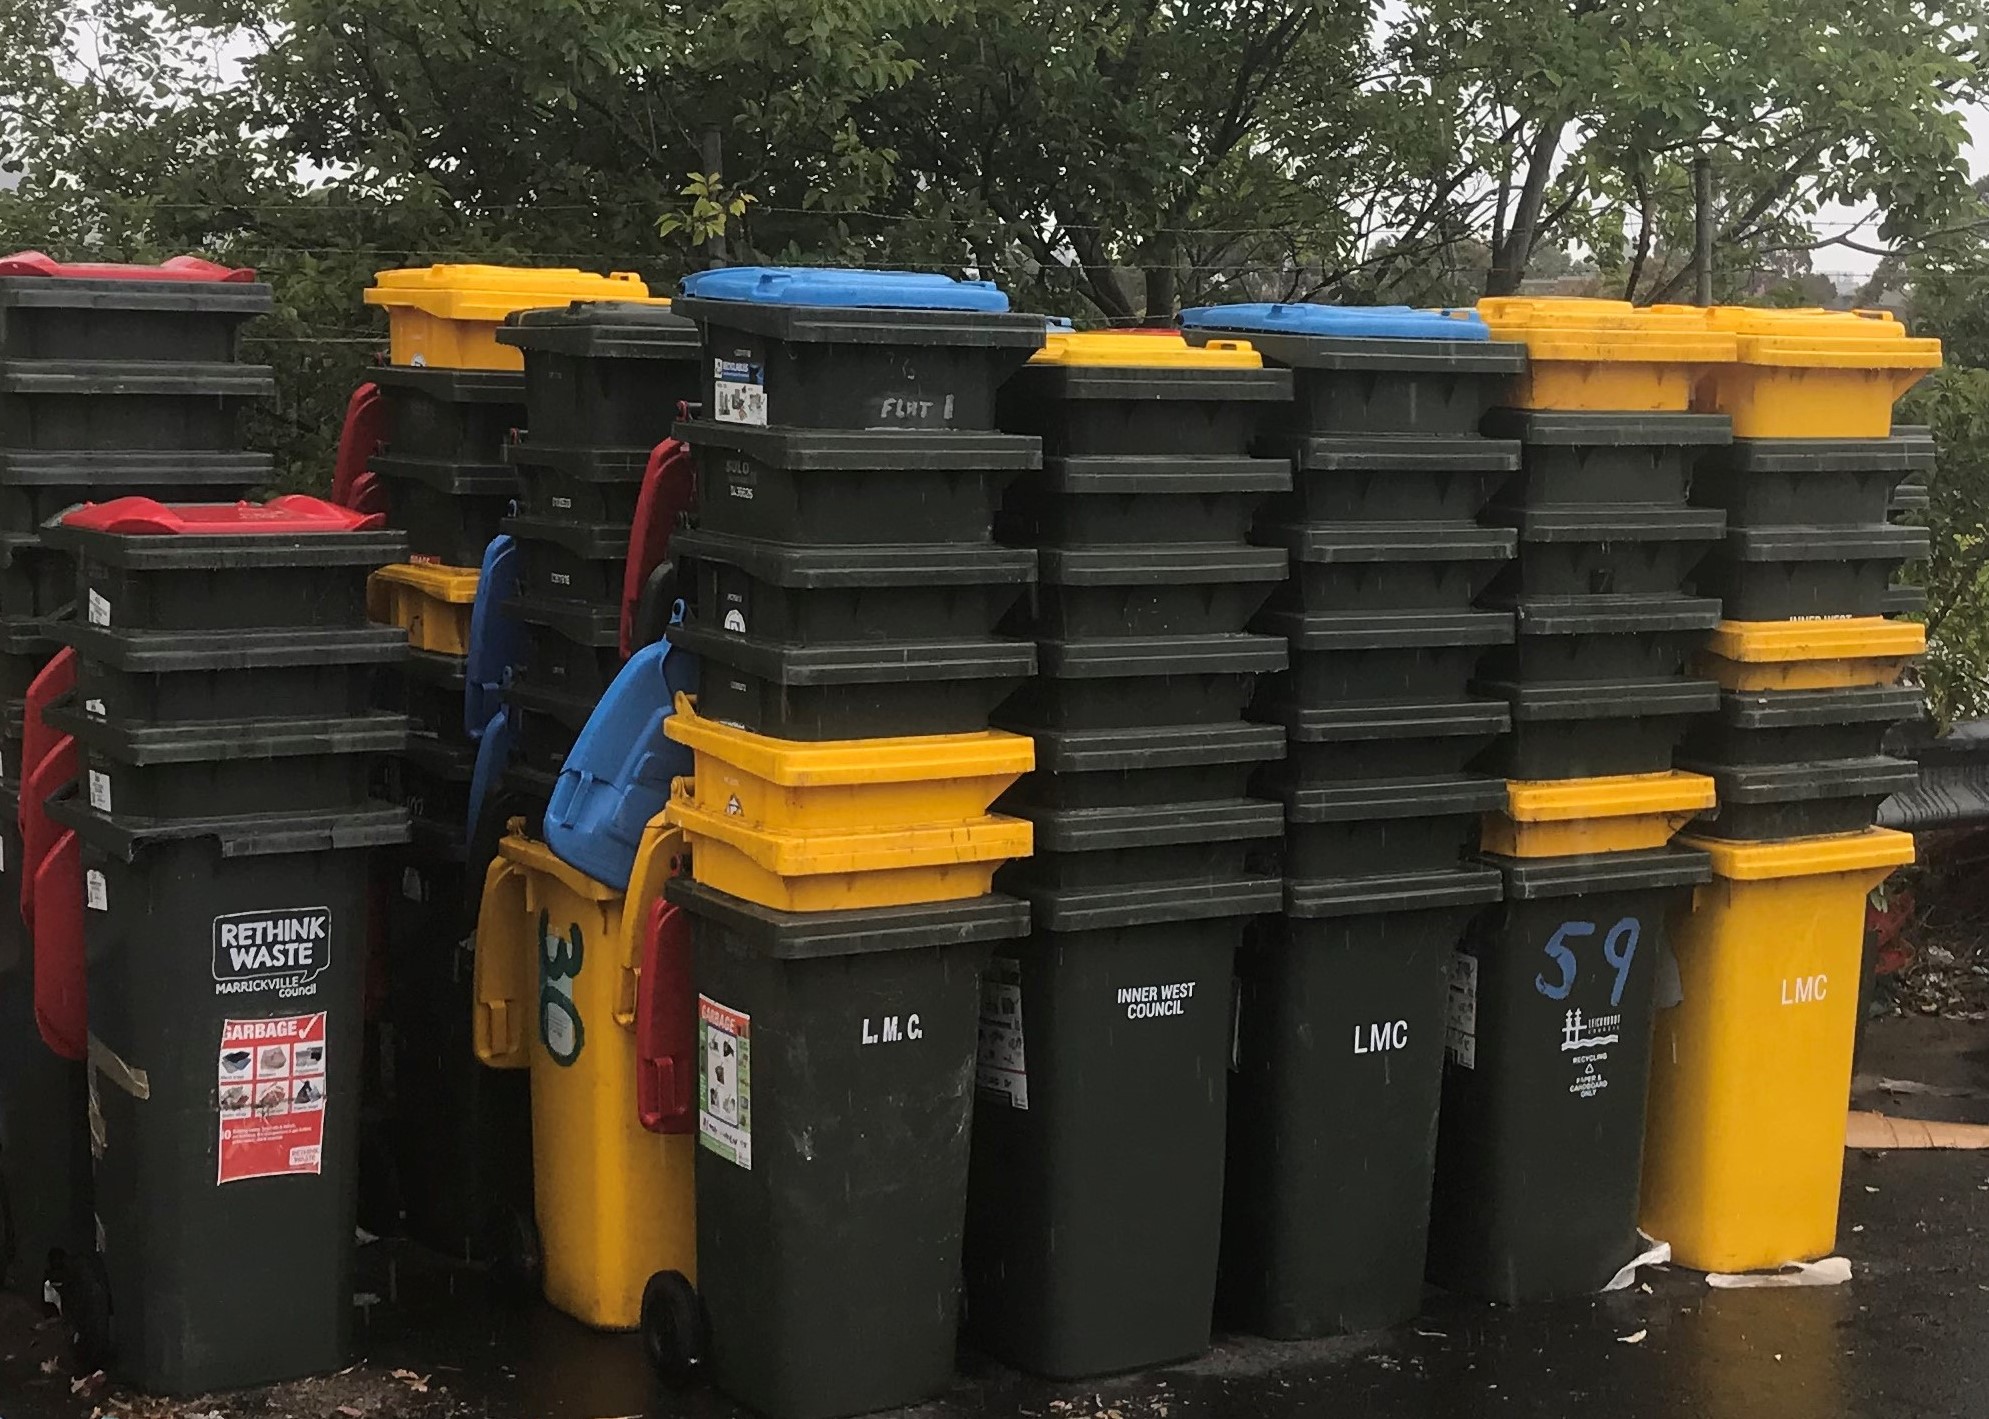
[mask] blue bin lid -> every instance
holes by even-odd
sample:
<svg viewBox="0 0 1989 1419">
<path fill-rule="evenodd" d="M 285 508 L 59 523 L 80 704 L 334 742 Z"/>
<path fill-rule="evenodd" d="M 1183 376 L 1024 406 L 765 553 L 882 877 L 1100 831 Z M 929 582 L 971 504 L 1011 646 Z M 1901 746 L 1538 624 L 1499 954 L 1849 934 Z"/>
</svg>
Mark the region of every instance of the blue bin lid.
<svg viewBox="0 0 1989 1419">
<path fill-rule="evenodd" d="M 683 295 L 697 298 L 748 302 L 766 305 L 813 307 L 863 307 L 1003 313 L 1009 310 L 1008 296 L 991 282 L 963 282 L 941 274 L 828 268 L 747 266 L 718 269 L 689 275 L 679 284 Z"/>
<path fill-rule="evenodd" d="M 1476 311 L 1450 312 L 1406 306 L 1334 306 L 1310 303 L 1243 303 L 1183 310 L 1179 321 L 1184 328 L 1212 329 L 1322 337 L 1488 341 L 1491 333 Z"/>
<path fill-rule="evenodd" d="M 466 818 L 466 841 L 474 841 L 484 805 L 497 785 L 511 759 L 513 738 L 506 709 L 499 705 L 485 725 L 479 726 L 477 737 L 478 749 L 474 766 Z"/>
<path fill-rule="evenodd" d="M 499 707 L 503 689 L 523 654 L 525 639 L 524 625 L 501 608 L 519 593 L 520 568 L 514 539 L 508 534 L 500 534 L 487 545 L 482 561 L 477 593 L 473 604 L 465 667 L 464 724 L 469 738 L 477 740 Z"/>
<path fill-rule="evenodd" d="M 543 822 L 546 844 L 556 856 L 599 882 L 621 891 L 627 886 L 644 829 L 668 802 L 672 780 L 693 772 L 693 751 L 666 738 L 664 728 L 678 693 L 695 694 L 698 683 L 698 659 L 661 640 L 636 652 L 625 664 L 593 712 L 565 760 Z"/>
</svg>

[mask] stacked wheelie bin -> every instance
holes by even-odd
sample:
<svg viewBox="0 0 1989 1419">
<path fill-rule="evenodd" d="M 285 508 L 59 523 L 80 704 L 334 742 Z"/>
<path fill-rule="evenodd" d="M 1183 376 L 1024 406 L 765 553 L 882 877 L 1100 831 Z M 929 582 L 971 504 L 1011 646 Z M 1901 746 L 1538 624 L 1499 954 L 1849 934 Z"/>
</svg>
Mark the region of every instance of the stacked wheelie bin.
<svg viewBox="0 0 1989 1419">
<path fill-rule="evenodd" d="M 241 496 L 269 477 L 269 455 L 243 452 L 242 414 L 273 386 L 270 368 L 240 360 L 243 323 L 271 308 L 271 291 L 250 272 L 184 255 L 157 265 L 65 265 L 35 251 L 0 257 L 0 898 L 0 1229 L 0 1282 L 39 1300 L 45 1281 L 92 1250 L 83 1035 L 78 1024 L 79 982 L 38 979 L 30 938 L 33 872 L 50 835 L 37 835 L 32 856 L 23 850 L 21 812 L 75 780 L 74 745 L 49 755 L 57 736 L 40 722 L 39 708 L 69 690 L 74 665 L 49 666 L 59 647 L 50 623 L 69 616 L 76 587 L 68 556 L 41 541 L 42 524 L 74 504 L 135 494 L 226 499 Z"/>
<path fill-rule="evenodd" d="M 1690 318 L 1638 311 L 1615 301 L 1495 299 L 1478 306 L 1494 337 L 1526 345 L 1527 371 L 1508 386 L 1483 428 L 1519 444 L 1521 469 L 1489 502 L 1480 520 L 1516 533 L 1516 557 L 1479 599 L 1515 616 L 1515 640 L 1481 665 L 1478 689 L 1509 704 L 1513 723 L 1483 762 L 1507 778 L 1504 800 L 1485 816 L 1481 859 L 1503 878 L 1503 903 L 1474 922 L 1453 967 L 1429 1257 L 1429 1277 L 1445 1288 L 1508 1304 L 1599 1291 L 1638 1253 L 1637 1196 L 1651 1032 L 1667 915 L 1708 872 L 1706 854 L 1670 845 L 1673 834 L 1714 799 L 1708 779 L 1674 769 L 1674 750 L 1692 722 L 1717 706 L 1717 691 L 1685 674 L 1688 661 L 1720 615 L 1717 600 L 1688 593 L 1687 580 L 1722 532 L 1722 514 L 1688 503 L 1694 464 L 1730 437 L 1725 417 L 1692 412 L 1692 390 L 1705 371 L 1733 360 L 1733 339 Z"/>
<path fill-rule="evenodd" d="M 1886 314 L 1716 308 L 1692 314 L 1737 338 L 1737 361 L 1712 372 L 1699 390 L 1702 404 L 1732 418 L 1735 440 L 1700 469 L 1693 501 L 1726 512 L 1726 542 L 1700 570 L 1700 588 L 1723 599 L 1723 617 L 1696 666 L 1719 691 L 1718 712 L 1689 734 L 1679 761 L 1714 778 L 1719 807 L 1690 826 L 1686 841 L 1711 856 L 1713 879 L 1673 929 L 1678 987 L 1658 1013 L 1642 1205 L 1645 1230 L 1669 1240 L 1680 1262 L 1710 1271 L 1767 1268 L 1826 1255 L 1834 1249 L 1867 892 L 1914 855 L 1911 836 L 1873 827 L 1882 799 L 1917 782 L 1915 765 L 1882 754 L 1886 730 L 1921 713 L 1920 691 L 1899 682 L 1925 637 L 1921 625 L 1887 618 L 1894 574 L 1928 547 L 1924 529 L 1891 524 L 1887 510 L 1901 484 L 1931 467 L 1934 451 L 1924 431 L 1891 428 L 1892 401 L 1940 360 L 1938 341 L 1911 338 Z"/>
<path fill-rule="evenodd" d="M 63 1268 L 61 1304 L 91 1363 L 147 1393 L 194 1394 L 327 1372 L 344 1364 L 350 1327 L 370 850 L 406 841 L 406 813 L 370 796 L 380 762 L 402 749 L 405 719 L 374 707 L 374 672 L 404 652 L 404 633 L 366 620 L 365 578 L 405 554 L 405 538 L 377 529 L 378 518 L 296 495 L 267 503 L 167 504 L 137 496 L 84 506 L 45 528 L 46 540 L 76 558 L 75 599 L 89 613 L 56 626 L 76 655 L 74 703 L 45 711 L 46 724 L 72 739 L 79 783 L 23 826 L 53 836 L 34 873 L 36 967 L 67 982 L 61 1025 L 89 1045 L 97 1249 Z"/>
<path fill-rule="evenodd" d="M 678 1368 L 708 1333 L 708 1370 L 724 1391 L 774 1419 L 817 1419 L 919 1402 L 944 1389 L 952 1376 L 982 970 L 993 947 L 1027 933 L 1027 905 L 990 887 L 997 867 L 1030 851 L 1030 823 L 988 809 L 1033 760 L 1027 738 L 989 729 L 991 712 L 1036 670 L 1035 646 L 998 630 L 1032 584 L 1036 555 L 993 541 L 993 504 L 1002 487 L 1040 461 L 1036 439 L 994 432 L 996 388 L 1044 342 L 1043 321 L 1013 313 L 993 286 L 899 273 L 736 268 L 689 277 L 675 307 L 700 325 L 705 373 L 701 417 L 678 427 L 696 462 L 695 525 L 672 542 L 688 613 L 668 643 L 700 659 L 699 692 L 668 717 L 665 732 L 695 757 L 666 814 L 689 845 L 691 873 L 666 883 L 667 905 L 691 926 L 690 967 L 659 1013 L 693 1031 L 673 1067 L 695 1081 L 697 1295 L 678 1272 L 655 1277 L 644 1302 L 644 1330 L 659 1361 Z"/>
<path fill-rule="evenodd" d="M 1038 674 L 995 711 L 994 723 L 1035 740 L 1037 766 L 996 803 L 1034 826 L 1034 856 L 1001 869 L 996 884 L 1030 902 L 1032 933 L 997 949 L 983 985 L 966 1245 L 965 1335 L 983 1352 L 1037 1374 L 1076 1379 L 1193 1357 L 1208 1346 L 1221 1217 L 1233 960 L 1249 922 L 1278 908 L 1282 809 L 1248 792 L 1253 770 L 1283 754 L 1282 733 L 1243 718 L 1253 683 L 1285 666 L 1284 641 L 1245 628 L 1286 575 L 1286 552 L 1246 540 L 1254 508 L 1290 486 L 1284 461 L 1251 456 L 1252 435 L 1289 399 L 1292 379 L 1239 340 L 1195 348 L 1173 333 L 1058 333 L 1003 386 L 997 412 L 1003 429 L 1043 440 L 1043 466 L 1009 487 L 999 533 L 1037 557 L 1037 592 L 1011 613 L 1010 628 L 1035 640 Z"/>
<path fill-rule="evenodd" d="M 1287 737 L 1284 760 L 1260 771 L 1259 784 L 1284 807 L 1284 911 L 1241 952 L 1219 1299 L 1226 1322 L 1271 1337 L 1298 1338 L 1397 1324 L 1420 1310 L 1450 964 L 1467 921 L 1499 898 L 1499 873 L 1469 861 L 1481 814 L 1502 801 L 1502 782 L 1475 765 L 1508 724 L 1507 706 L 1471 690 L 1478 665 L 1512 640 L 1512 613 L 1473 605 L 1509 564 L 1514 534 L 1475 519 L 1519 464 L 1515 445 L 1479 434 L 1479 420 L 1523 365 L 1518 347 L 1493 341 L 1470 313 L 1245 304 L 1190 311 L 1182 317 L 1190 340 L 1247 339 L 1294 380 L 1294 397 L 1259 436 L 1258 451 L 1288 460 L 1295 486 L 1259 511 L 1252 540 L 1290 551 L 1291 573 L 1254 626 L 1290 641 L 1290 671 L 1262 681 L 1251 714 Z"/>
<path fill-rule="evenodd" d="M 514 621 L 516 673 L 500 689 L 504 709 L 483 734 L 487 752 L 501 736 L 510 767 L 485 766 L 492 787 L 474 840 L 495 855 L 482 879 L 475 948 L 475 1055 L 492 1070 L 521 1070 L 531 1098 L 533 1195 L 511 1208 L 498 1261 L 561 1309 L 598 1329 L 635 1329 L 647 1280 L 662 1269 L 692 1270 L 689 1141 L 676 1108 L 666 1137 L 648 1130 L 638 1104 L 668 1064 L 645 1065 L 641 1050 L 658 1039 L 652 996 L 665 976 L 642 952 L 670 944 L 649 931 L 664 879 L 683 870 L 682 838 L 659 821 L 674 776 L 689 771 L 690 755 L 661 737 L 677 694 L 696 689 L 693 657 L 630 639 L 643 594 L 675 600 L 666 543 L 688 494 L 687 456 L 667 436 L 695 392 L 700 353 L 695 327 L 657 303 L 595 302 L 513 315 L 499 339 L 525 352 L 529 426 L 508 451 L 521 482 L 520 512 L 505 521 L 500 554 L 517 565 L 500 609 Z"/>
<path fill-rule="evenodd" d="M 374 573 L 368 599 L 375 620 L 407 630 L 409 654 L 386 699 L 412 722 L 406 753 L 388 769 L 386 792 L 411 812 L 413 840 L 385 882 L 387 1044 L 393 1055 L 389 1133 L 398 1201 L 408 1233 L 451 1255 L 487 1259 L 511 1256 L 521 1213 L 528 1215 L 529 1176 L 522 1164 L 527 1104 L 522 1079 L 492 1077 L 475 1065 L 468 1032 L 474 910 L 495 840 L 473 846 L 480 740 L 503 691 L 504 669 L 515 649 L 502 621 L 501 595 L 514 561 L 497 544 L 502 521 L 518 507 L 519 473 L 506 459 L 516 430 L 527 426 L 533 381 L 520 348 L 498 337 L 521 310 L 565 306 L 576 298 L 647 297 L 639 279 L 564 269 L 441 265 L 380 272 L 364 297 L 389 313 L 389 364 L 373 371 L 379 445 L 359 450 L 390 524 L 406 532 L 409 557 Z"/>
</svg>

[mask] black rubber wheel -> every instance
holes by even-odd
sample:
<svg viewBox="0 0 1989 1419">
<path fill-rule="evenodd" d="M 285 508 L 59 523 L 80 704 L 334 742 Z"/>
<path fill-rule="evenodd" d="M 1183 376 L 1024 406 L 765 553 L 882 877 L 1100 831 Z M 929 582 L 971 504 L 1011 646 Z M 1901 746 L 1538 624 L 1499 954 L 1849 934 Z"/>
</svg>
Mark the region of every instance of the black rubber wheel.
<svg viewBox="0 0 1989 1419">
<path fill-rule="evenodd" d="M 645 1285 L 640 1314 L 640 1333 L 652 1368 L 663 1383 L 674 1388 L 685 1388 L 695 1381 L 705 1353 L 704 1313 L 693 1286 L 680 1272 L 668 1271 L 654 1274 Z"/>
<path fill-rule="evenodd" d="M 531 1212 L 516 1205 L 503 1208 L 498 1212 L 490 1230 L 490 1240 L 487 1250 L 491 1260 L 491 1274 L 501 1295 L 517 1303 L 535 1302 L 543 1291 L 543 1256 L 539 1231 Z"/>
<path fill-rule="evenodd" d="M 76 1363 L 84 1373 L 108 1368 L 116 1356 L 109 1282 L 100 1258 L 94 1254 L 82 1257 L 66 1257 L 54 1279 L 62 1314 L 73 1339 Z"/>
</svg>

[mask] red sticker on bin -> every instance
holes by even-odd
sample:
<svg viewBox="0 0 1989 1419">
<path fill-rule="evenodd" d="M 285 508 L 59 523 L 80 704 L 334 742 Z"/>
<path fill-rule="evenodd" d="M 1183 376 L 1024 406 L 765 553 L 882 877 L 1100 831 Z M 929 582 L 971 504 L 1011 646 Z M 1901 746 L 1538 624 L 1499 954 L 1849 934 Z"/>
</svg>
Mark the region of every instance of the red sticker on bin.
<svg viewBox="0 0 1989 1419">
<path fill-rule="evenodd" d="M 217 1104 L 219 1117 L 218 1184 L 277 1176 L 314 1175 L 322 1173 L 327 1081 L 326 1013 L 224 1021 L 217 1066 Z"/>
</svg>

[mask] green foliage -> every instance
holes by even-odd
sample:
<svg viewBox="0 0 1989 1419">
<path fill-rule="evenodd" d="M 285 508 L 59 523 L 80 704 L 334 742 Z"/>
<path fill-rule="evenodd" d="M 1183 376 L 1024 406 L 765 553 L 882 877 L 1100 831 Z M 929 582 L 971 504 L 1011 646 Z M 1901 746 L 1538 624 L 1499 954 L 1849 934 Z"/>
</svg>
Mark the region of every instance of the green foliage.
<svg viewBox="0 0 1989 1419">
<path fill-rule="evenodd" d="M 1989 368 L 1950 366 L 1930 377 L 1902 403 L 1899 419 L 1929 423 L 1937 443 L 1937 464 L 1928 481 L 1930 497 L 1926 518 L 1931 540 L 1930 557 L 1916 576 L 1927 592 L 1928 651 L 1924 671 L 1930 707 L 1940 723 L 1989 714 Z"/>
<path fill-rule="evenodd" d="M 1000 279 L 1022 305 L 1095 322 L 1165 320 L 1183 305 L 1238 298 L 1457 303 L 1591 253 L 1599 283 L 1652 300 L 1690 289 L 1690 161 L 1706 153 L 1718 175 L 1722 290 L 1760 289 L 1765 269 L 1799 296 L 1807 220 L 1824 201 L 1877 203 L 1887 239 L 1952 225 L 1961 185 L 1959 106 L 1977 93 L 1982 0 L 1558 0 L 1516 6 L 1507 0 L 1101 0 L 342 0 L 0 0 L 0 149 L 21 185 L 0 197 L 0 241 L 71 256 L 142 260 L 186 249 L 258 266 L 278 288 L 279 312 L 253 332 L 253 353 L 277 366 L 279 395 L 258 433 L 296 484 L 324 477 L 344 398 L 378 348 L 381 323 L 359 300 L 375 269 L 440 260 L 526 261 L 632 271 L 666 287 L 722 241 L 730 259 L 906 266 Z"/>
</svg>

